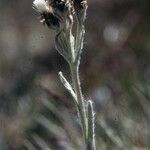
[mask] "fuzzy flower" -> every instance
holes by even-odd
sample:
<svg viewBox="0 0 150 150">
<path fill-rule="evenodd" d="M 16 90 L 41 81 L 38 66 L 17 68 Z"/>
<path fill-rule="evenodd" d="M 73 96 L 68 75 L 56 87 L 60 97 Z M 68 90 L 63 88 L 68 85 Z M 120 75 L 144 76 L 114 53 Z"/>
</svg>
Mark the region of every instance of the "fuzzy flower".
<svg viewBox="0 0 150 150">
<path fill-rule="evenodd" d="M 45 12 L 51 12 L 52 14 L 52 10 L 53 11 L 51 7 L 49 7 L 48 2 L 49 1 L 43 0 L 34 0 L 33 3 L 33 8 L 38 12 L 41 14 Z"/>
<path fill-rule="evenodd" d="M 40 22 L 47 25 L 50 28 L 58 30 L 63 22 L 65 20 L 66 20 L 68 16 L 72 13 L 72 7 L 73 9 L 72 5 L 71 0 L 34 0 L 33 4 L 33 8 L 39 13 L 40 17 Z"/>
<path fill-rule="evenodd" d="M 49 28 L 56 29 L 60 27 L 60 19 L 54 14 L 54 10 L 53 9 L 47 0 L 34 0 L 33 5 L 33 9 L 34 9 L 39 13 L 40 17 L 40 22 L 47 25 Z"/>
</svg>

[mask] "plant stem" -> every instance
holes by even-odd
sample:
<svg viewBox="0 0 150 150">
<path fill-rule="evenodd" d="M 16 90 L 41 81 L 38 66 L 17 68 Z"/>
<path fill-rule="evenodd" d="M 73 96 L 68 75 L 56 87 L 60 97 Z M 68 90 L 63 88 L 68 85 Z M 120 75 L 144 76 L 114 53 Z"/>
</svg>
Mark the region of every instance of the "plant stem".
<svg viewBox="0 0 150 150">
<path fill-rule="evenodd" d="M 96 150 L 95 141 L 95 128 L 94 130 L 95 126 L 94 124 L 95 124 L 94 112 L 93 108 L 93 104 L 91 100 L 88 100 L 88 114 L 87 112 L 88 120 L 88 146 L 87 150 Z"/>
<path fill-rule="evenodd" d="M 81 123 L 83 135 L 84 136 L 85 144 L 87 144 L 87 118 L 85 108 L 85 101 L 84 101 L 81 89 L 79 75 L 79 68 L 77 63 L 71 63 L 70 66 L 72 80 L 75 92 L 77 97 L 78 103 L 78 111 Z"/>
</svg>

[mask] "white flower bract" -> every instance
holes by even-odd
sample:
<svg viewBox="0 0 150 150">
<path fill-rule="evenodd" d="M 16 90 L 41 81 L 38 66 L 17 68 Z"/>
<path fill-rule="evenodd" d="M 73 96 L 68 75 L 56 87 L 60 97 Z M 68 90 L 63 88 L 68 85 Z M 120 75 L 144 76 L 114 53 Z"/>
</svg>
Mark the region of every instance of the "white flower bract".
<svg viewBox="0 0 150 150">
<path fill-rule="evenodd" d="M 51 10 L 48 4 L 47 0 L 34 0 L 33 3 L 33 7 L 36 11 L 40 13 L 47 12 L 52 12 L 52 8 Z"/>
</svg>

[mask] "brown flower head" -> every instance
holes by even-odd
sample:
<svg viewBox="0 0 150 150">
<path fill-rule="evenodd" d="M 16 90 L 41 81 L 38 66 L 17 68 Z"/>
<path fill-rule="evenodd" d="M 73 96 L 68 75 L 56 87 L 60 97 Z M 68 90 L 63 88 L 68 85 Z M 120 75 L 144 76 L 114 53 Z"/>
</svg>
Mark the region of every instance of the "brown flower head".
<svg viewBox="0 0 150 150">
<path fill-rule="evenodd" d="M 33 8 L 40 14 L 40 22 L 42 22 L 42 23 L 47 25 L 49 28 L 58 29 L 60 28 L 61 24 L 66 18 L 67 17 L 72 13 L 72 7 L 73 9 L 71 2 L 71 0 L 34 0 L 33 4 Z"/>
</svg>

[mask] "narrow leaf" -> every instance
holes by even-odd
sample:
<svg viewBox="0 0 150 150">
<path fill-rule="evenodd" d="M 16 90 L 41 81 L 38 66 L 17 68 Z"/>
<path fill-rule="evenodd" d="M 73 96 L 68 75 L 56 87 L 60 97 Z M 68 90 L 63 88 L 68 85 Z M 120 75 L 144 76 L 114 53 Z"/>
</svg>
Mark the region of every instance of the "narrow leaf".
<svg viewBox="0 0 150 150">
<path fill-rule="evenodd" d="M 67 89 L 74 99 L 76 104 L 77 104 L 77 100 L 76 95 L 72 87 L 69 83 L 64 76 L 62 72 L 59 72 L 59 77 L 62 83 L 66 89 Z"/>
</svg>

